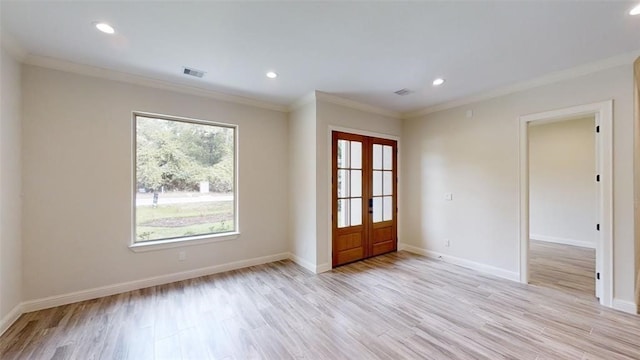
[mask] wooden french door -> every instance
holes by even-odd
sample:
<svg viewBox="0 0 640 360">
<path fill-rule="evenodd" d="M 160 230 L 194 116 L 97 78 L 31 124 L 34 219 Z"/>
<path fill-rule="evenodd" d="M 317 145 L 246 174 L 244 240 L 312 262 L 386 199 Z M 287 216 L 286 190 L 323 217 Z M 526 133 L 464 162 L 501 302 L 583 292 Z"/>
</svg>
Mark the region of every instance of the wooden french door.
<svg viewBox="0 0 640 360">
<path fill-rule="evenodd" d="M 332 235 L 333 246 L 332 263 L 333 267 L 397 250 L 397 141 L 333 131 L 332 138 Z"/>
</svg>

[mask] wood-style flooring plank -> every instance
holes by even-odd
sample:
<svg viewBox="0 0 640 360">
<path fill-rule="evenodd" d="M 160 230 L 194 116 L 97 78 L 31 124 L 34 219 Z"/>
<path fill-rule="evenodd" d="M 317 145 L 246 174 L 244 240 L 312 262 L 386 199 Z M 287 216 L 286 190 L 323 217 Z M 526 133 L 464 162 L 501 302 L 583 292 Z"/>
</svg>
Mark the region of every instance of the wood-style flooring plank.
<svg viewBox="0 0 640 360">
<path fill-rule="evenodd" d="M 579 296 L 583 296 L 591 299 L 595 299 L 595 249 L 531 240 L 529 250 L 530 284 L 545 287 L 556 289 Z"/>
<path fill-rule="evenodd" d="M 25 314 L 0 338 L 0 358 L 4 360 L 25 359 L 393 359 L 640 359 L 640 317 L 619 312 L 599 306 L 588 283 L 592 278 L 592 271 L 580 250 L 541 246 L 531 259 L 532 285 L 525 285 L 485 275 L 440 261 L 404 252 L 393 253 L 341 267 L 317 276 L 287 260 L 150 288 Z M 562 269 L 559 263 L 567 261 L 574 276 L 555 279 Z"/>
</svg>

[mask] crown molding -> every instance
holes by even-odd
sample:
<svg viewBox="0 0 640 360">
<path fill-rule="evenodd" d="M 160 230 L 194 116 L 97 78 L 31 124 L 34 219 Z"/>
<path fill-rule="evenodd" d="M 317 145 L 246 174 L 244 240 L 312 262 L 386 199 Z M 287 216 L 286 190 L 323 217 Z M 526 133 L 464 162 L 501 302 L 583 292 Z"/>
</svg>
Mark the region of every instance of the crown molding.
<svg viewBox="0 0 640 360">
<path fill-rule="evenodd" d="M 13 36 L 3 29 L 0 32 L 0 43 L 3 49 L 4 49 L 18 61 L 22 63 L 27 56 L 28 56 L 28 52 L 17 42 Z"/>
<path fill-rule="evenodd" d="M 366 112 L 380 115 L 397 119 L 401 119 L 401 113 L 393 111 L 367 104 L 362 103 L 320 91 L 316 91 L 315 96 L 316 100 L 324 101 L 362 111 Z"/>
<path fill-rule="evenodd" d="M 459 99 L 427 107 L 421 110 L 410 112 L 401 113 L 401 119 L 409 119 L 424 116 L 433 113 L 499 97 L 559 82 L 576 78 L 619 66 L 633 64 L 636 59 L 640 56 L 640 50 L 636 50 L 631 52 L 622 54 L 602 60 L 555 72 L 536 78 L 526 81 L 469 96 Z"/>
<path fill-rule="evenodd" d="M 348 99 L 320 91 L 309 93 L 288 106 L 270 103 L 241 96 L 233 95 L 189 85 L 184 85 L 94 66 L 76 63 L 64 60 L 30 54 L 16 42 L 14 38 L 6 32 L 2 30 L 1 43 L 3 48 L 19 61 L 30 65 L 116 81 L 210 98 L 212 99 L 280 112 L 291 112 L 313 101 L 323 101 L 370 113 L 376 114 L 397 119 L 410 119 L 449 109 L 495 98 L 583 76 L 619 66 L 631 64 L 640 57 L 640 50 L 634 51 L 591 63 L 552 73 L 527 81 L 491 90 L 455 100 L 427 107 L 420 110 L 409 112 L 398 112 Z"/>
<path fill-rule="evenodd" d="M 118 71 L 48 57 L 32 55 L 28 55 L 23 61 L 25 64 L 88 76 L 138 85 L 159 89 L 172 91 L 204 97 L 226 102 L 239 104 L 264 109 L 281 112 L 288 112 L 288 107 L 252 99 L 240 96 L 227 94 L 220 92 L 193 86 L 174 83 Z"/>
<path fill-rule="evenodd" d="M 297 100 L 288 107 L 288 111 L 291 112 L 295 111 L 304 106 L 308 104 L 316 101 L 316 92 L 314 91 L 302 97 Z"/>
</svg>

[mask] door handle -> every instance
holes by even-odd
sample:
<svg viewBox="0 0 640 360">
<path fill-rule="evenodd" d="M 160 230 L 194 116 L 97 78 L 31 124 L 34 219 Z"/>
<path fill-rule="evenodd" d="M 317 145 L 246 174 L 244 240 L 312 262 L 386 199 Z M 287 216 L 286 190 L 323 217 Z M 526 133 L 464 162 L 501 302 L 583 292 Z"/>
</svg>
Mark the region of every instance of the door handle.
<svg viewBox="0 0 640 360">
<path fill-rule="evenodd" d="M 373 200 L 371 197 L 368 201 L 369 210 L 369 214 L 372 214 L 373 212 Z"/>
</svg>

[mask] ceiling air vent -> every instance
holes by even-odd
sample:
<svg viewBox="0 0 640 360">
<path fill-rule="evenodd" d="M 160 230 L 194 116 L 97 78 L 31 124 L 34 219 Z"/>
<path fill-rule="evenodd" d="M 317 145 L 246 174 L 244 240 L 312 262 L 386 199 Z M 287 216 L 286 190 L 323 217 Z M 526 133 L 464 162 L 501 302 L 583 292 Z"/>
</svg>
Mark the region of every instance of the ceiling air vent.
<svg viewBox="0 0 640 360">
<path fill-rule="evenodd" d="M 396 94 L 400 96 L 405 96 L 411 93 L 410 89 L 404 88 L 394 92 Z"/>
<path fill-rule="evenodd" d="M 204 76 L 205 72 L 203 71 L 191 68 L 184 67 L 183 70 L 183 74 L 184 74 L 196 77 L 201 78 Z"/>
</svg>

